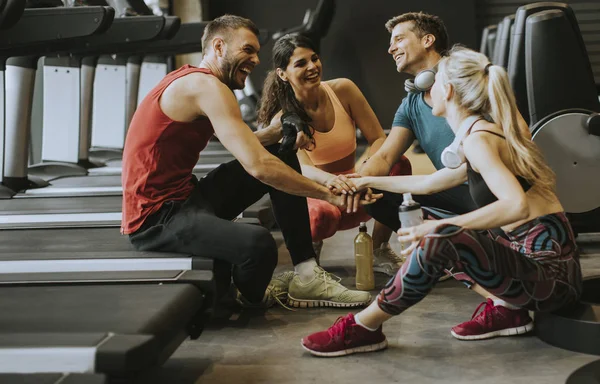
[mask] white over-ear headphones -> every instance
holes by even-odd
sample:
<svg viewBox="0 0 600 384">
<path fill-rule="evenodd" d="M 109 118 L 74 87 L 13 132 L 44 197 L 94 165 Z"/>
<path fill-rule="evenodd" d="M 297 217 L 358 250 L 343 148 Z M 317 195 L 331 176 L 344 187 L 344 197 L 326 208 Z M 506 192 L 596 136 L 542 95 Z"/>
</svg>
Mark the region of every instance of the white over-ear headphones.
<svg viewBox="0 0 600 384">
<path fill-rule="evenodd" d="M 431 88 L 435 82 L 436 69 L 428 69 L 421 71 L 416 75 L 414 79 L 407 79 L 405 82 L 405 90 L 410 93 L 418 93 L 425 92 L 431 89 Z"/>
<path fill-rule="evenodd" d="M 462 145 L 462 142 L 466 134 L 474 125 L 478 121 L 484 118 L 480 116 L 468 116 L 462 123 L 456 134 L 454 141 L 447 147 L 443 151 L 441 155 L 441 162 L 445 167 L 454 169 L 459 167 L 466 161 Z"/>
</svg>

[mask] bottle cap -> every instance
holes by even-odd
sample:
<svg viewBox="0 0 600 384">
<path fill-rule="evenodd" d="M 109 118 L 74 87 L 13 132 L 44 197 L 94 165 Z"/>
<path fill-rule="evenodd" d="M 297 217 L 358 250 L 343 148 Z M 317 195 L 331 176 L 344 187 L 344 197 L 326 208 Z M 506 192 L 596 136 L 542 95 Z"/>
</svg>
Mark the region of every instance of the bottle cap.
<svg viewBox="0 0 600 384">
<path fill-rule="evenodd" d="M 405 205 L 403 204 L 399 206 L 399 212 L 408 212 L 421 209 L 421 205 L 419 203 L 415 202 L 409 205 Z"/>
<path fill-rule="evenodd" d="M 366 222 L 360 222 L 359 227 L 359 231 L 364 232 L 366 232 L 367 228 L 366 226 Z"/>
</svg>

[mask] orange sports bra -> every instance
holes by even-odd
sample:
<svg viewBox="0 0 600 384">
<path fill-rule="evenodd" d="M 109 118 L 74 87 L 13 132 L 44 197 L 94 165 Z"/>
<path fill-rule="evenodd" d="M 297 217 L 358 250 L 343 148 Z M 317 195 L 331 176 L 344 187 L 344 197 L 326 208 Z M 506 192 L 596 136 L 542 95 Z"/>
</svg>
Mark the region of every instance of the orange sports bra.
<svg viewBox="0 0 600 384">
<path fill-rule="evenodd" d="M 316 145 L 315 149 L 311 151 L 306 151 L 306 153 L 315 166 L 321 166 L 329 164 L 345 158 L 355 152 L 357 147 L 356 140 L 356 130 L 355 123 L 346 111 L 335 93 L 328 84 L 322 82 L 321 85 L 328 95 L 332 103 L 334 110 L 335 121 L 331 130 L 327 132 L 314 131 L 314 138 Z M 354 171 L 353 167 L 340 173 L 349 173 Z"/>
</svg>

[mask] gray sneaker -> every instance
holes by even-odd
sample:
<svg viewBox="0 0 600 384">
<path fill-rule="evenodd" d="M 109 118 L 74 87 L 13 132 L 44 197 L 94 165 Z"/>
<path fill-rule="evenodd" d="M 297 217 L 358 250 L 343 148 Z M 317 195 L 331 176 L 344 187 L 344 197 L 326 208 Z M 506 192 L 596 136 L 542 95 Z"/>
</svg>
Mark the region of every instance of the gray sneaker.
<svg viewBox="0 0 600 384">
<path fill-rule="evenodd" d="M 296 308 L 319 307 L 345 307 L 345 308 L 362 306 L 368 304 L 371 300 L 371 296 L 369 292 L 354 290 L 350 290 L 339 283 L 340 279 L 324 270 L 318 266 L 314 266 L 314 276 L 310 282 L 303 282 L 299 275 L 295 275 L 289 285 L 288 301 L 288 305 Z"/>
<path fill-rule="evenodd" d="M 379 248 L 374 250 L 374 263 L 373 270 L 376 272 L 383 273 L 389 276 L 394 276 L 403 264 L 405 259 L 395 253 L 392 249 L 389 243 L 383 243 Z"/>
</svg>

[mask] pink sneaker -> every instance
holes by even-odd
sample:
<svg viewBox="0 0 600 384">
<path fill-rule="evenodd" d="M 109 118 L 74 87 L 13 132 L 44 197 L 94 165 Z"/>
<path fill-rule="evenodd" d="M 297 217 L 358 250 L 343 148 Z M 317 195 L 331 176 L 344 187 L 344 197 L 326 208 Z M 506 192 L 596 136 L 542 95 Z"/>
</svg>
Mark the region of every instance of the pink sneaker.
<svg viewBox="0 0 600 384">
<path fill-rule="evenodd" d="M 533 329 L 533 321 L 526 309 L 511 309 L 501 306 L 494 306 L 492 299 L 487 299 L 487 301 L 479 305 L 473 315 L 471 320 L 458 325 L 452 328 L 451 333 L 455 338 L 462 340 L 478 340 L 492 338 L 498 336 L 509 336 L 527 333 Z M 476 316 L 477 312 L 485 304 L 484 310 Z"/>
<path fill-rule="evenodd" d="M 387 348 L 387 341 L 381 326 L 375 331 L 370 331 L 363 327 L 355 323 L 354 317 L 351 313 L 346 316 L 338 318 L 334 324 L 328 330 L 312 334 L 302 339 L 301 346 L 312 354 L 317 356 L 328 357 L 342 356 L 362 352 L 371 352 Z"/>
</svg>

